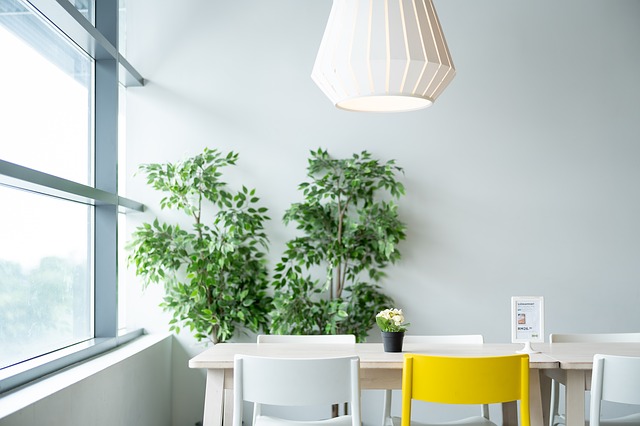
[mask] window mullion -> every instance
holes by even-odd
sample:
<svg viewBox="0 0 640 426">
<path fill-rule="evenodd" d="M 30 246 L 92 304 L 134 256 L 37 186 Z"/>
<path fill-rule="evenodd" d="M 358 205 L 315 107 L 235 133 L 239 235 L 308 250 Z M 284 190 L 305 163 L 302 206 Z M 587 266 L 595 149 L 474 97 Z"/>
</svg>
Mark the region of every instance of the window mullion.
<svg viewBox="0 0 640 426">
<path fill-rule="evenodd" d="M 82 203 L 94 205 L 109 204 L 135 211 L 144 211 L 144 204 L 119 196 L 115 193 L 104 191 L 66 179 L 6 161 L 0 159 L 0 185 L 6 186 Z"/>
<path fill-rule="evenodd" d="M 95 188 L 117 194 L 118 124 L 118 62 L 114 59 L 96 59 L 95 66 Z M 118 331 L 117 286 L 117 206 L 107 205 L 99 205 L 95 209 L 95 337 L 115 337 Z M 96 27 L 117 49 L 118 0 L 102 0 L 95 4 Z"/>
</svg>

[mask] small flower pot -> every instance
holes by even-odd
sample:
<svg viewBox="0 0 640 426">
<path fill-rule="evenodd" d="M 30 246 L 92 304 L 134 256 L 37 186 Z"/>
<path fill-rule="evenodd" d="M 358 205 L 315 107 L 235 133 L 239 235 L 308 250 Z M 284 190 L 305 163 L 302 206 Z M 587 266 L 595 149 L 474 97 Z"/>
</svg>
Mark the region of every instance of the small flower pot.
<svg viewBox="0 0 640 426">
<path fill-rule="evenodd" d="M 385 332 L 381 332 L 382 335 L 384 351 L 387 352 L 402 352 L 404 332 Z"/>
</svg>

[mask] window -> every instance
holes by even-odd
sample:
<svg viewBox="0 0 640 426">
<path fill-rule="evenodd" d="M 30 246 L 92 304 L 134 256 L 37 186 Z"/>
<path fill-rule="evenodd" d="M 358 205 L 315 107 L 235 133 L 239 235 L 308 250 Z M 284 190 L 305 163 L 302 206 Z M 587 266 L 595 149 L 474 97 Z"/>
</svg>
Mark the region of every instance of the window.
<svg viewBox="0 0 640 426">
<path fill-rule="evenodd" d="M 17 0 L 4 0 L 0 3 L 4 10 L 0 18 L 0 44 L 3 56 L 3 65 L 0 69 L 1 117 L 0 140 L 5 141 L 0 147 L 0 158 L 4 160 L 87 185 L 90 181 L 90 157 L 91 93 L 93 60 L 78 48 L 70 43 Z"/>
<path fill-rule="evenodd" d="M 124 155 L 115 142 L 123 132 L 117 127 L 123 89 L 117 75 L 124 74 L 128 83 L 142 84 L 142 79 L 126 60 L 118 56 L 114 40 L 109 45 L 99 33 L 116 34 L 113 29 L 83 25 L 99 11 L 105 25 L 117 25 L 118 0 L 100 0 L 99 6 L 88 0 L 73 0 L 68 3 L 49 0 L 0 0 L 0 45 L 3 51 L 3 64 L 0 68 L 0 218 L 0 391 L 4 391 L 61 367 L 108 349 L 127 339 L 117 336 L 123 317 L 119 316 L 117 286 L 117 263 L 123 259 L 118 238 L 118 209 L 141 210 L 143 206 L 118 195 L 117 160 Z"/>
<path fill-rule="evenodd" d="M 82 204 L 0 186 L 0 199 L 12 207 L 0 209 L 0 305 L 0 368 L 89 339 L 93 336 L 91 304 L 92 297 L 90 228 L 91 208 Z"/>
</svg>

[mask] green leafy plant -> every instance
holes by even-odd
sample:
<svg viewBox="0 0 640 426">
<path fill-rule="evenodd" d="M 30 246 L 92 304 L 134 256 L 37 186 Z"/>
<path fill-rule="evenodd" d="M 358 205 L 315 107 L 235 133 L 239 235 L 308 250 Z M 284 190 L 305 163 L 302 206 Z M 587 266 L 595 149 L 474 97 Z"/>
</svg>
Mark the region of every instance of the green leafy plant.
<svg viewBox="0 0 640 426">
<path fill-rule="evenodd" d="M 365 151 L 346 159 L 332 159 L 326 150 L 311 151 L 307 172 L 310 181 L 298 185 L 304 196 L 304 201 L 293 204 L 284 214 L 284 224 L 295 223 L 302 235 L 289 241 L 281 261 L 276 265 L 273 284 L 275 288 L 271 332 L 281 334 L 355 334 L 359 342 L 364 340 L 375 323 L 373 314 L 384 307 L 392 304 L 391 298 L 384 294 L 378 283 L 384 276 L 383 268 L 401 257 L 396 245 L 405 238 L 405 226 L 399 219 L 396 204 L 392 201 L 404 194 L 404 186 L 395 177 L 403 170 L 392 160 L 382 164 Z"/>
<path fill-rule="evenodd" d="M 159 222 L 145 223 L 136 229 L 128 246 L 131 251 L 128 262 L 135 265 L 136 273 L 144 279 L 144 285 L 163 283 L 165 292 L 162 308 L 173 313 L 170 329 L 179 332 L 182 325 L 189 328 L 198 340 L 209 338 L 215 343 L 225 341 L 234 335 L 237 325 L 256 332 L 267 327 L 271 301 L 267 293 L 269 282 L 265 257 L 268 241 L 262 225 L 267 219 L 267 208 L 257 206 L 259 200 L 254 189 L 244 188 L 232 193 L 221 179 L 221 168 L 236 164 L 238 155 L 230 151 L 226 156 L 214 149 L 207 149 L 202 153 L 179 163 L 146 164 L 139 167 L 147 175 L 147 183 L 157 190 L 168 193 L 160 202 L 161 208 L 172 208 L 187 214 L 193 222 L 189 232 L 179 226 Z"/>
</svg>

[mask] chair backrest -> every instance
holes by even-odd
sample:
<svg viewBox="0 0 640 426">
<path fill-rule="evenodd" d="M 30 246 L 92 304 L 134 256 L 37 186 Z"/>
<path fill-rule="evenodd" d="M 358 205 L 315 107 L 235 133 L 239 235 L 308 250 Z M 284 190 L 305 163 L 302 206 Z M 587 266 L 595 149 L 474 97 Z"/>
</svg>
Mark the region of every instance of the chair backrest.
<svg viewBox="0 0 640 426">
<path fill-rule="evenodd" d="M 548 340 L 552 343 L 580 343 L 603 342 L 640 342 L 640 333 L 607 333 L 585 334 L 563 334 L 551 333 Z"/>
<path fill-rule="evenodd" d="M 356 340 L 355 335 L 347 334 L 343 335 L 257 335 L 257 343 L 326 343 L 355 344 Z"/>
<path fill-rule="evenodd" d="M 480 344 L 484 343 L 483 336 L 481 335 L 404 335 L 404 343 L 425 343 L 444 344 L 448 343 L 465 344 Z"/>
<path fill-rule="evenodd" d="M 422 343 L 431 344 L 482 344 L 484 340 L 482 335 L 404 335 L 404 344 L 418 344 Z M 388 389 L 384 392 L 383 411 L 383 426 L 393 425 L 393 422 L 391 414 L 392 396 L 392 391 Z M 489 409 L 488 405 L 483 405 L 481 408 L 481 413 L 485 418 L 489 419 Z"/>
<path fill-rule="evenodd" d="M 242 401 L 282 406 L 313 406 L 349 402 L 352 408 L 352 425 L 359 426 L 361 422 L 360 403 L 359 360 L 358 356 L 329 358 L 279 358 L 236 355 L 234 359 L 234 406 L 233 425 L 242 426 Z"/>
<path fill-rule="evenodd" d="M 620 356 L 596 354 L 593 361 L 593 367 L 591 387 L 590 414 L 590 424 L 593 426 L 600 426 L 600 421 L 601 400 L 619 403 L 640 405 L 640 357 Z"/>
<path fill-rule="evenodd" d="M 411 354 L 405 354 L 404 358 L 402 388 L 402 426 L 409 426 L 411 421 L 411 400 L 417 400 L 448 404 L 488 404 L 520 400 L 520 426 L 530 426 L 529 393 L 529 357 L 526 353 L 503 356 L 479 357 L 454 357 Z"/>
</svg>

